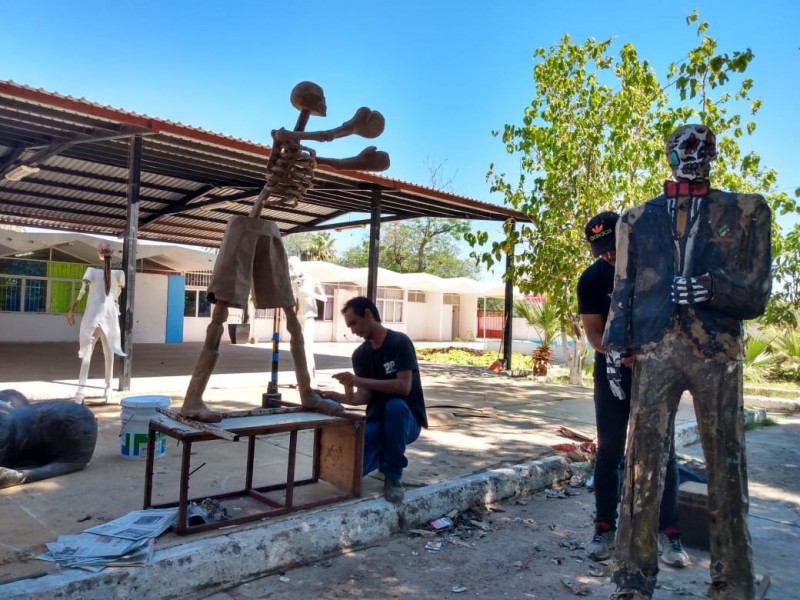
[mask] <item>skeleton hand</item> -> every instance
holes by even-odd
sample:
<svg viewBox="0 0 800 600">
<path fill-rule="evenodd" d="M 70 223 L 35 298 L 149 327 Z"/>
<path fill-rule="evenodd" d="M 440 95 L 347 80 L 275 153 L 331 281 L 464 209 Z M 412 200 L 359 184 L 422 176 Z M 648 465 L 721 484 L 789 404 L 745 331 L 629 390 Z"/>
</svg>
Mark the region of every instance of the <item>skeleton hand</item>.
<svg viewBox="0 0 800 600">
<path fill-rule="evenodd" d="M 686 305 L 702 303 L 710 300 L 713 295 L 713 280 L 709 272 L 699 276 L 687 278 L 680 276 L 674 278 L 671 291 L 671 297 L 673 302 L 680 305 Z"/>
<path fill-rule="evenodd" d="M 607 379 L 613 396 L 619 400 L 625 400 L 626 396 L 622 386 L 621 365 L 622 367 L 622 357 L 619 352 L 611 351 L 606 354 L 606 363 Z"/>
</svg>

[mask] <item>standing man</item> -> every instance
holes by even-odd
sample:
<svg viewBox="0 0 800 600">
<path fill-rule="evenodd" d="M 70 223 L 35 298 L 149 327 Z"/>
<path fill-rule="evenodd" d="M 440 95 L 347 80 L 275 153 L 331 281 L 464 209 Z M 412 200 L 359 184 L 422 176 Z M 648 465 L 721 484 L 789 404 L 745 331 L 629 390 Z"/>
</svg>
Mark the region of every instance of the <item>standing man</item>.
<svg viewBox="0 0 800 600">
<path fill-rule="evenodd" d="M 403 500 L 404 492 L 401 482 L 403 470 L 408 464 L 405 454 L 406 447 L 418 438 L 422 428 L 428 426 L 418 364 L 413 344 L 406 334 L 388 329 L 382 325 L 377 306 L 367 297 L 354 297 L 347 301 L 341 311 L 347 326 L 353 334 L 363 338 L 364 342 L 353 352 L 352 359 L 354 373 L 344 372 L 332 376 L 345 387 L 345 392 L 320 392 L 321 396 L 349 405 L 366 405 L 366 421 L 363 475 L 380 468 L 384 475 L 384 495 L 387 501 L 397 504 Z"/>
<path fill-rule="evenodd" d="M 595 507 L 594 536 L 584 549 L 588 557 L 600 561 L 609 558 L 614 547 L 620 486 L 620 467 L 623 463 L 630 407 L 632 357 L 623 358 L 616 352 L 605 353 L 601 342 L 609 310 L 614 280 L 614 266 L 616 262 L 616 247 L 615 228 L 620 215 L 614 212 L 603 212 L 592 218 L 585 227 L 585 235 L 597 260 L 581 274 L 577 285 L 578 308 L 586 335 L 595 352 L 594 369 L 594 398 L 598 441 L 594 475 Z M 664 493 L 661 502 L 659 524 L 659 540 L 662 562 L 681 569 L 691 562 L 681 544 L 678 520 L 678 473 L 673 441 L 670 447 Z"/>
<path fill-rule="evenodd" d="M 665 182 L 663 194 L 625 213 L 617 227 L 618 254 L 610 313 L 603 341 L 608 350 L 635 354 L 632 425 L 629 437 L 622 508 L 617 544 L 618 568 L 613 577 L 617 585 L 616 599 L 652 598 L 658 571 L 656 553 L 657 513 L 664 476 L 664 461 L 680 397 L 685 390 L 691 391 L 707 468 L 710 547 L 711 597 L 720 600 L 752 600 L 755 590 L 748 523 L 748 496 L 742 391 L 743 321 L 763 314 L 771 289 L 770 210 L 761 195 L 729 193 L 709 188 L 710 163 L 716 156 L 715 136 L 706 126 L 685 124 L 667 139 L 666 154 L 675 180 Z"/>
</svg>

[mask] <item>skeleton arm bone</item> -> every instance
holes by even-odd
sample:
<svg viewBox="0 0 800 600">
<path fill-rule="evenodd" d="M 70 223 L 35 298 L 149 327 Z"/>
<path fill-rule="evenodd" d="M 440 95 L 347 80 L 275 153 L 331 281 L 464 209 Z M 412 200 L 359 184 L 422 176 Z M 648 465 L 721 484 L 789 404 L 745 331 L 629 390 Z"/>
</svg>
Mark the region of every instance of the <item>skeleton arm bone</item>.
<svg viewBox="0 0 800 600">
<path fill-rule="evenodd" d="M 74 325 L 75 321 L 74 311 L 78 304 L 84 296 L 87 287 L 88 281 L 83 279 L 82 284 L 76 299 L 71 306 L 68 311 L 66 317 L 67 321 L 70 326 Z"/>
<path fill-rule="evenodd" d="M 388 169 L 390 165 L 389 154 L 383 151 L 378 151 L 375 146 L 369 146 L 357 155 L 353 157 L 340 159 L 321 157 L 317 157 L 317 164 L 329 166 L 338 170 L 349 170 L 382 171 Z"/>
<path fill-rule="evenodd" d="M 362 106 L 350 120 L 333 129 L 313 132 L 287 130 L 283 128 L 272 131 L 272 138 L 279 143 L 298 143 L 305 141 L 327 142 L 353 134 L 368 138 L 378 137 L 383 131 L 385 126 L 385 120 L 381 113 Z"/>
</svg>

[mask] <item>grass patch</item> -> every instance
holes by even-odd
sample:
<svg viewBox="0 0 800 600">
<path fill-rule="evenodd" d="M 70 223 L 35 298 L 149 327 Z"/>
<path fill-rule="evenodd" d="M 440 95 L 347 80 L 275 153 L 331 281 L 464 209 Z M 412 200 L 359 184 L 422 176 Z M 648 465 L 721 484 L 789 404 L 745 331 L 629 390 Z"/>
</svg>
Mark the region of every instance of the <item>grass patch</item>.
<svg viewBox="0 0 800 600">
<path fill-rule="evenodd" d="M 492 363 L 501 358 L 496 352 L 492 351 L 459 347 L 445 347 L 441 348 L 417 348 L 416 352 L 419 360 L 449 364 L 476 366 L 488 368 Z M 512 353 L 511 360 L 511 370 L 531 370 L 531 357 L 518 353 Z"/>
<path fill-rule="evenodd" d="M 745 431 L 750 431 L 764 428 L 765 427 L 776 426 L 780 423 L 775 419 L 771 417 L 767 417 L 762 421 L 758 421 L 754 420 L 749 422 L 745 424 Z"/>
</svg>

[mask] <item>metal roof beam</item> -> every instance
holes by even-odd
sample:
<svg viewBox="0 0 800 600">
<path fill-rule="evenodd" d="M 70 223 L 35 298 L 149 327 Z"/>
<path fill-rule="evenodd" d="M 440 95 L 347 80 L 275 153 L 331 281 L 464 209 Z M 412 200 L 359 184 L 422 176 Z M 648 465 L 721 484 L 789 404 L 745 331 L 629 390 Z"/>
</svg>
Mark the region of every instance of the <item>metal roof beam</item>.
<svg viewBox="0 0 800 600">
<path fill-rule="evenodd" d="M 139 226 L 145 225 L 170 214 L 181 213 L 196 207 L 187 208 L 187 204 L 197 199 L 201 199 L 205 197 L 209 194 L 219 189 L 216 185 L 206 185 L 190 194 L 185 195 L 182 199 L 165 207 L 165 208 L 159 211 L 153 212 L 145 218 L 139 218 Z"/>
<path fill-rule="evenodd" d="M 59 155 L 67 149 L 80 144 L 91 143 L 131 137 L 135 132 L 130 131 L 115 133 L 107 133 L 99 135 L 77 134 L 71 139 L 47 145 L 38 145 L 28 146 L 24 151 L 39 150 L 21 161 L 18 157 L 16 161 L 9 166 L 17 167 L 22 165 L 34 167 L 39 163 L 53 156 Z M 5 175 L 7 171 L 4 170 L 0 175 Z M 122 129 L 129 130 L 133 128 L 126 127 Z M 145 132 L 145 134 L 151 134 L 154 132 Z"/>
</svg>

